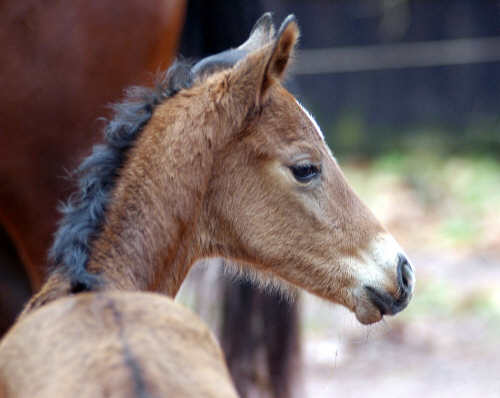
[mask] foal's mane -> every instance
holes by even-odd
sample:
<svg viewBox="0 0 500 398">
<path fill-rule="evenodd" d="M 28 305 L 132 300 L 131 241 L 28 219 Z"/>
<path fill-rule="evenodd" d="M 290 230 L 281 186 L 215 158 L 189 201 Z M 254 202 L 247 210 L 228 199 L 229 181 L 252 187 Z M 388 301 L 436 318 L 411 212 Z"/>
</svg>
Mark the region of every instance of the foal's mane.
<svg viewBox="0 0 500 398">
<path fill-rule="evenodd" d="M 190 65 L 184 62 L 177 62 L 160 76 L 154 88 L 132 87 L 128 89 L 123 102 L 112 105 L 114 116 L 107 124 L 104 130 L 104 143 L 94 147 L 92 152 L 73 173 L 78 177 L 77 189 L 66 202 L 59 207 L 63 216 L 48 256 L 52 264 L 52 272 L 62 272 L 71 281 L 71 292 L 76 293 L 82 291 L 92 290 L 100 284 L 99 275 L 89 273 L 86 268 L 89 259 L 92 242 L 101 230 L 112 191 L 126 159 L 128 152 L 143 129 L 152 117 L 154 109 L 160 104 L 180 91 L 191 87 L 194 81 Z"/>
<path fill-rule="evenodd" d="M 71 282 L 71 293 L 93 290 L 103 282 L 99 274 L 88 272 L 87 268 L 93 241 L 102 230 L 107 209 L 115 183 L 126 160 L 129 149 L 133 146 L 138 136 L 151 118 L 156 107 L 182 90 L 191 88 L 195 81 L 199 83 L 212 74 L 232 67 L 252 50 L 252 39 L 257 26 L 262 32 L 256 40 L 260 43 L 262 34 L 268 35 L 272 33 L 270 14 L 265 14 L 256 24 L 248 41 L 243 45 L 203 59 L 193 66 L 185 62 L 175 62 L 160 78 L 154 88 L 134 87 L 127 89 L 124 102 L 113 105 L 114 115 L 105 128 L 104 133 L 105 140 L 103 144 L 95 146 L 91 155 L 87 157 L 75 171 L 78 181 L 78 189 L 60 209 L 62 216 L 49 256 L 52 272 L 62 273 Z"/>
</svg>

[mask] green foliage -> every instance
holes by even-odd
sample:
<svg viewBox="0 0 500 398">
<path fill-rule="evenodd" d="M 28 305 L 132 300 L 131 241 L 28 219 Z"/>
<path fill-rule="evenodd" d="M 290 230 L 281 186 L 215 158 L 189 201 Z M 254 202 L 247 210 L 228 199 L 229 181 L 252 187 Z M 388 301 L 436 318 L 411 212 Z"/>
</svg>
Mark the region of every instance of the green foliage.
<svg viewBox="0 0 500 398">
<path fill-rule="evenodd" d="M 455 319 L 458 317 L 480 317 L 488 321 L 488 325 L 500 327 L 500 302 L 498 293 L 490 289 L 477 289 L 469 291 L 458 291 L 454 286 L 443 281 L 436 281 L 424 280 L 419 283 L 416 293 L 409 306 L 400 316 L 402 320 L 411 320 L 427 318 L 450 319 Z"/>
<path fill-rule="evenodd" d="M 428 232 L 433 236 L 433 240 L 449 247 L 480 244 L 489 230 L 492 219 L 498 218 L 498 205 L 500 201 L 500 159 L 490 155 L 452 155 L 439 149 L 429 150 L 416 149 L 410 152 L 392 151 L 371 160 L 361 162 L 346 158 L 341 161 L 342 166 L 350 181 L 362 198 L 374 207 L 385 191 L 397 189 L 405 191 L 412 199 L 411 203 L 402 203 L 401 206 L 418 206 L 420 210 L 429 216 L 437 229 Z M 423 220 L 423 227 L 430 228 Z"/>
<path fill-rule="evenodd" d="M 399 151 L 411 151 L 415 150 L 436 152 L 437 151 L 447 154 L 489 154 L 497 157 L 500 153 L 500 120 L 484 117 L 480 115 L 470 117 L 473 121 L 467 126 L 458 128 L 450 125 L 431 123 L 425 125 L 400 127 L 385 125 L 375 125 L 368 123 L 362 115 L 351 110 L 345 110 L 331 126 L 323 126 L 324 131 L 327 141 L 336 152 L 345 156 L 360 155 L 373 157 L 383 155 L 388 152 Z M 326 119 L 318 115 L 319 120 Z"/>
<path fill-rule="evenodd" d="M 337 132 L 332 140 L 333 134 L 328 134 L 327 137 L 330 145 L 334 147 L 338 146 L 344 150 L 351 152 L 365 145 L 369 138 L 364 136 L 367 130 L 362 118 L 358 117 L 354 114 L 346 113 L 342 117 L 341 116 L 331 130 Z"/>
</svg>

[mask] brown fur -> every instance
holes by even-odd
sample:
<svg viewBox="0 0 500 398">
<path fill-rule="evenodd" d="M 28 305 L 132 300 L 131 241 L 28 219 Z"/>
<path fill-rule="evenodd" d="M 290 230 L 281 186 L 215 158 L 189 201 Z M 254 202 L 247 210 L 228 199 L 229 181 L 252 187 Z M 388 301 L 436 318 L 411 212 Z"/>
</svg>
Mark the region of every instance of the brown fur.
<svg viewBox="0 0 500 398">
<path fill-rule="evenodd" d="M 284 26 L 277 40 L 265 43 L 232 68 L 208 77 L 159 106 L 132 150 L 117 182 L 102 232 L 94 242 L 88 270 L 101 275 L 105 288 L 128 290 L 153 290 L 175 296 L 191 265 L 198 259 L 219 256 L 250 265 L 261 272 L 301 287 L 329 300 L 340 303 L 358 313 L 361 306 L 366 311 L 364 323 L 381 319 L 378 310 L 370 305 L 367 297 L 355 292 L 365 271 L 353 263 L 384 230 L 351 189 L 314 125 L 290 94 L 279 84 L 299 34 L 296 23 L 292 20 Z M 295 181 L 288 167 L 304 160 L 321 165 L 322 177 L 306 185 Z M 376 286 L 395 296 L 399 293 L 395 265 L 388 271 L 379 271 L 384 264 L 367 265 L 369 273 L 378 272 Z M 39 294 L 28 304 L 28 310 L 50 299 L 68 293 L 50 278 Z"/>
<path fill-rule="evenodd" d="M 82 294 L 58 300 L 34 312 L 15 325 L 0 343 L 0 397 L 27 398 L 79 397 L 83 398 L 116 397 L 145 398 L 180 397 L 236 398 L 236 393 L 233 386 L 221 351 L 211 332 L 196 315 L 168 298 L 157 294 L 132 292 L 106 292 Z"/>
</svg>

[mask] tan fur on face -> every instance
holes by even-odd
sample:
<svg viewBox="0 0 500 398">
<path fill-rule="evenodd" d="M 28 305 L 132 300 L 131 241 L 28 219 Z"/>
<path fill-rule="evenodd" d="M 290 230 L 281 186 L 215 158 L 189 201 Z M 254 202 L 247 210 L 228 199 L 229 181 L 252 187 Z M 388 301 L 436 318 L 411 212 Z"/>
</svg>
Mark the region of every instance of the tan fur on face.
<svg viewBox="0 0 500 398">
<path fill-rule="evenodd" d="M 214 168 L 226 172 L 214 175 L 210 186 L 206 212 L 210 235 L 227 251 L 222 254 L 240 261 L 250 262 L 310 291 L 334 301 L 346 303 L 345 289 L 351 287 L 357 271 L 341 266 L 341 259 L 347 256 L 356 257 L 357 251 L 366 248 L 373 238 L 383 229 L 352 191 L 321 137 L 314 130 L 314 126 L 302 111 L 292 96 L 279 85 L 275 85 L 270 90 L 268 101 L 261 112 L 242 135 L 228 144 L 225 150 L 217 158 Z M 288 167 L 303 158 L 322 165 L 322 178 L 305 187 L 296 182 Z M 237 190 L 230 188 L 236 179 L 242 182 Z"/>
</svg>

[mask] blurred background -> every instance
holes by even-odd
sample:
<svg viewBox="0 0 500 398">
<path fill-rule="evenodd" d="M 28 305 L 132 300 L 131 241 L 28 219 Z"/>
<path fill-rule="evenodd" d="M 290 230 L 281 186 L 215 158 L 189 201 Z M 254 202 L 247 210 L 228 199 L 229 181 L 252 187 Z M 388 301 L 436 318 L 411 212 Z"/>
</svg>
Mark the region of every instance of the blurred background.
<svg viewBox="0 0 500 398">
<path fill-rule="evenodd" d="M 292 396 L 323 397 L 384 397 L 391 395 L 413 397 L 500 397 L 500 193 L 500 1 L 486 0 L 307 0 L 261 0 L 262 9 L 273 11 L 276 24 L 291 12 L 297 16 L 301 29 L 300 47 L 289 86 L 317 119 L 334 154 L 357 192 L 406 249 L 417 271 L 417 291 L 408 309 L 398 316 L 369 327 L 359 325 L 353 315 L 304 293 L 299 301 L 300 351 Z M 212 307 L 201 311 L 217 326 L 218 300 L 214 298 Z M 188 283 L 180 300 L 190 302 Z M 217 283 L 218 275 L 212 271 L 210 283 Z"/>
<path fill-rule="evenodd" d="M 296 61 L 286 85 L 316 117 L 333 152 L 356 191 L 405 248 L 417 271 L 417 288 L 414 299 L 403 313 L 368 327 L 359 325 L 351 313 L 301 292 L 293 303 L 273 292 L 258 292 L 246 281 L 225 276 L 221 260 L 194 267 L 178 299 L 198 311 L 217 333 L 242 398 L 351 397 L 492 397 L 500 397 L 500 59 L 500 0 L 187 0 L 84 0 L 62 1 L 10 0 L 0 3 L 0 44 L 5 56 L 0 65 L 0 197 L 0 335 L 8 328 L 30 294 L 39 288 L 47 270 L 46 252 L 58 218 L 55 205 L 72 191 L 64 170 L 72 170 L 101 136 L 103 115 L 109 117 L 108 103 L 119 101 L 126 86 L 151 83 L 153 72 L 166 68 L 178 52 L 192 60 L 242 44 L 260 14 L 272 10 L 277 25 L 291 12 L 297 16 L 302 34 Z"/>
</svg>

